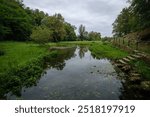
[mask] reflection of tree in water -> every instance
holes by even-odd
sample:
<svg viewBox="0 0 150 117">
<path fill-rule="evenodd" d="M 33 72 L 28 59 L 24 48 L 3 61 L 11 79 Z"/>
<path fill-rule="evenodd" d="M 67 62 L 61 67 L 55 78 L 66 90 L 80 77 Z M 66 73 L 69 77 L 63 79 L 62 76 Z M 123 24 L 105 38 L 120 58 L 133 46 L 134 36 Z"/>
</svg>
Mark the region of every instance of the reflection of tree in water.
<svg viewBox="0 0 150 117">
<path fill-rule="evenodd" d="M 21 94 L 23 87 L 26 88 L 34 86 L 36 86 L 40 78 L 42 71 L 43 68 L 37 66 L 33 66 L 33 68 L 28 69 L 28 67 L 27 67 L 21 71 L 16 73 L 13 73 L 11 76 L 11 78 L 9 78 L 9 75 L 7 76 L 0 77 L 1 84 L 3 84 L 4 85 L 0 85 L 0 99 L 7 99 L 8 97 L 13 95 L 17 97 L 21 97 L 22 94 Z M 58 70 L 62 70 L 65 66 L 66 65 L 65 60 L 71 59 L 70 58 L 75 56 L 75 52 L 76 48 L 65 48 L 67 49 L 58 50 L 58 51 L 56 50 L 54 54 L 52 56 L 46 57 L 44 62 L 51 68 L 56 68 Z M 26 71 L 26 73 L 25 75 L 23 71 Z M 27 75 L 28 73 L 29 75 L 29 76 Z"/>
<path fill-rule="evenodd" d="M 51 68 L 56 68 L 58 70 L 63 70 L 63 69 L 65 66 L 66 65 L 65 60 L 71 59 L 71 58 L 75 56 L 75 52 L 76 48 L 74 47 L 75 48 L 71 47 L 73 48 L 60 49 L 57 51 L 56 49 L 56 56 L 48 58 L 50 59 L 46 61 L 48 62 L 47 63 L 50 69 Z"/>
<path fill-rule="evenodd" d="M 78 53 L 80 58 L 82 59 L 85 55 L 85 54 L 88 50 L 88 48 L 83 46 L 80 46 L 79 48 L 79 52 Z"/>
</svg>

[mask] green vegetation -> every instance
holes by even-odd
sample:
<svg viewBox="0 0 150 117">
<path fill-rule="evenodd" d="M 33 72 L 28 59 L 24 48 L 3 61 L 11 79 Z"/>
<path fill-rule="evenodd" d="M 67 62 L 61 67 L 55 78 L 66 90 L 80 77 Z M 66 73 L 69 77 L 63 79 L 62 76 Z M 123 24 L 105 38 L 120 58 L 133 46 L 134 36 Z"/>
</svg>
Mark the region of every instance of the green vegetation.
<svg viewBox="0 0 150 117">
<path fill-rule="evenodd" d="M 46 53 L 46 49 L 43 47 L 39 46 L 36 44 L 20 42 L 0 42 L 0 51 L 2 48 L 4 55 L 3 55 L 0 56 L 0 73 L 5 71 L 5 72 L 9 70 L 10 69 L 12 69 L 21 65 L 23 65 L 27 63 L 28 61 L 32 61 L 33 60 L 39 56 L 42 55 Z"/>
<path fill-rule="evenodd" d="M 150 4 L 150 1 L 148 0 L 129 0 L 130 5 L 129 6 L 129 7 L 123 9 L 113 24 L 113 30 L 114 36 L 118 37 L 126 35 L 126 34 L 138 31 L 143 31 L 141 30 L 146 29 L 150 27 L 150 6 L 149 8 Z"/>
<path fill-rule="evenodd" d="M 78 30 L 79 33 L 78 40 L 84 41 L 82 40 L 87 41 L 100 41 L 101 39 L 101 33 L 92 31 L 90 32 L 86 31 L 85 25 L 84 27 L 82 24 L 79 26 L 79 32 Z"/>
<path fill-rule="evenodd" d="M 104 57 L 112 59 L 117 59 L 125 57 L 129 54 L 128 53 L 120 50 L 119 48 L 116 48 L 108 43 L 94 43 L 96 44 L 92 44 L 90 47 L 90 51 L 91 49 L 92 54 L 99 58 Z"/>
<path fill-rule="evenodd" d="M 0 59 L 1 66 L 0 68 L 0 72 L 8 71 L 13 68 L 24 65 L 30 61 L 32 61 L 36 59 L 37 57 L 46 55 L 48 52 L 46 48 L 47 47 L 37 45 L 37 44 L 30 43 L 18 42 L 1 42 L 0 45 L 0 49 L 2 49 L 4 54 L 1 54 Z M 66 46 L 81 45 L 85 45 L 89 46 L 92 53 L 98 57 L 106 57 L 115 59 L 118 58 L 123 57 L 127 55 L 128 54 L 124 52 L 116 48 L 115 48 L 109 44 L 102 44 L 104 43 L 97 41 L 99 42 L 93 41 L 94 42 L 84 41 L 76 41 L 72 42 L 68 42 L 54 43 L 49 43 L 49 46 Z"/>
<path fill-rule="evenodd" d="M 134 60 L 136 61 L 132 61 L 131 63 L 135 68 L 142 76 L 144 79 L 150 80 L 150 65 L 148 65 L 145 61 L 141 60 Z"/>
<path fill-rule="evenodd" d="M 29 39 L 29 38 L 32 28 L 31 21 L 32 23 L 31 19 L 25 11 L 21 3 L 15 0 L 0 0 L 0 33 L 1 37 L 0 35 L 0 40 L 11 40 L 9 39 L 14 40 L 23 41 Z"/>
<path fill-rule="evenodd" d="M 33 29 L 31 36 L 31 39 L 35 42 L 39 44 L 44 44 L 49 42 L 51 33 L 49 29 L 47 27 L 43 27 L 39 26 L 40 27 L 35 27 L 37 28 Z"/>
</svg>

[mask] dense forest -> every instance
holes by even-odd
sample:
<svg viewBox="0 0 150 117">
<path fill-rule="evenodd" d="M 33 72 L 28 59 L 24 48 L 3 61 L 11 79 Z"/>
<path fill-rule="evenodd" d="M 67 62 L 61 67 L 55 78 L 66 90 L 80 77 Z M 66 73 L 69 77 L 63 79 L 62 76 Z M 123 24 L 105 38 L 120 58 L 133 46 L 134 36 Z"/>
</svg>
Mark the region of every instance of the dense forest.
<svg viewBox="0 0 150 117">
<path fill-rule="evenodd" d="M 133 32 L 141 31 L 145 29 L 148 29 L 150 26 L 150 1 L 148 0 L 128 0 L 128 3 L 131 4 L 127 7 L 122 9 L 121 13 L 118 16 L 113 24 L 113 32 L 114 36 L 118 37 L 126 35 Z"/>
<path fill-rule="evenodd" d="M 76 33 L 75 34 L 76 27 L 65 21 L 64 17 L 60 14 L 54 14 L 53 16 L 49 16 L 48 14 L 43 12 L 38 9 L 34 9 L 34 10 L 24 5 L 22 0 L 0 0 L 0 15 L 1 13 L 0 22 L 0 36 L 1 34 L 0 40 L 10 40 L 23 41 L 32 40 L 39 43 L 43 43 L 51 41 L 53 42 L 64 41 L 84 40 L 100 40 L 101 38 L 101 34 L 96 32 L 92 31 L 88 33 L 85 28 L 86 27 L 81 24 L 79 28 L 79 34 L 78 39 Z"/>
</svg>

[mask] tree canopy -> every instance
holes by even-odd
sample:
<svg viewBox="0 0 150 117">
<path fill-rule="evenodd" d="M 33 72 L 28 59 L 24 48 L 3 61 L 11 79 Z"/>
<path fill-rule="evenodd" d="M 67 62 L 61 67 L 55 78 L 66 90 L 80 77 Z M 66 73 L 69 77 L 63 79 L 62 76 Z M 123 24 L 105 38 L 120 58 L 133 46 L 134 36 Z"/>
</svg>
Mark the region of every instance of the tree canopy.
<svg viewBox="0 0 150 117">
<path fill-rule="evenodd" d="M 0 33 L 1 37 L 0 35 L 0 40 L 14 40 L 23 41 L 29 39 L 30 33 L 31 35 L 31 30 L 32 26 L 31 23 L 31 19 L 25 11 L 22 6 L 22 3 L 20 1 L 12 0 L 0 0 Z"/>
<path fill-rule="evenodd" d="M 126 8 L 123 9 L 118 16 L 113 24 L 113 32 L 114 36 L 123 36 L 129 33 L 137 31 L 140 31 L 150 27 L 150 1 L 148 0 L 129 0 L 130 6 Z"/>
</svg>

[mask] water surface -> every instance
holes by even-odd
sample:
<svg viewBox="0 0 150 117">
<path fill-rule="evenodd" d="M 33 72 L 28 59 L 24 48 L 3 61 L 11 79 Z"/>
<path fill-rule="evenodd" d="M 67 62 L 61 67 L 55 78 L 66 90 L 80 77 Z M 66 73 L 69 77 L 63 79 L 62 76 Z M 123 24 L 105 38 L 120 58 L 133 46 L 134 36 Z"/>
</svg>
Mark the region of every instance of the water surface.
<svg viewBox="0 0 150 117">
<path fill-rule="evenodd" d="M 47 69 L 45 70 L 45 74 L 42 75 L 36 86 L 34 86 L 27 88 L 23 88 L 21 92 L 21 99 L 90 99 L 96 99 L 100 100 L 105 99 L 109 100 L 110 99 L 118 99 L 120 98 L 122 85 L 121 81 L 118 76 L 113 66 L 109 60 L 107 59 L 97 59 L 93 57 L 87 47 L 74 47 L 72 48 L 65 48 L 58 50 L 62 52 L 61 56 L 56 56 L 56 58 L 57 59 L 48 61 L 49 64 Z M 8 94 L 8 99 L 16 99 L 16 97 L 17 96 Z"/>
</svg>

